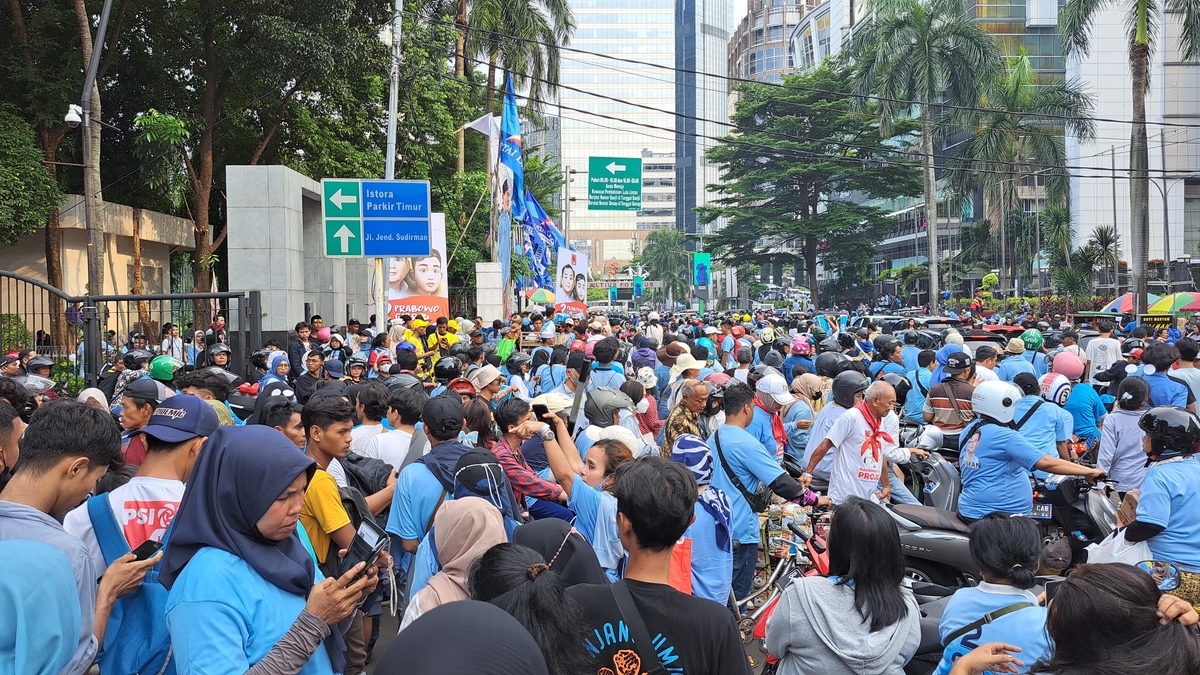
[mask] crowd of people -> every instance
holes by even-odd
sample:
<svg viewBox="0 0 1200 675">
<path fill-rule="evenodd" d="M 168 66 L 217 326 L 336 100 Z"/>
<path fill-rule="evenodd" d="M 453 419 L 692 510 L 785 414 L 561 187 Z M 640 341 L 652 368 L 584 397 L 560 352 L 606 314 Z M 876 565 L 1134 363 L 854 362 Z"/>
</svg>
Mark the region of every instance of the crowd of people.
<svg viewBox="0 0 1200 675">
<path fill-rule="evenodd" d="M 766 624 L 764 644 L 781 673 L 901 673 L 918 650 L 923 612 L 905 576 L 905 557 L 890 504 L 921 504 L 903 469 L 932 450 L 903 445 L 901 428 L 936 426 L 962 474 L 958 515 L 967 525 L 979 585 L 957 589 L 941 617 L 941 673 L 1200 673 L 1200 485 L 1197 341 L 1101 321 L 1097 332 L 1029 314 L 988 320 L 1023 327 L 1007 340 L 975 340 L 973 318 L 941 333 L 901 324 L 889 329 L 842 314 L 749 315 L 741 312 L 570 316 L 550 310 L 486 322 L 481 318 L 400 316 L 381 332 L 355 321 L 333 328 L 316 316 L 297 324 L 287 341 L 268 341 L 238 374 L 219 321 L 186 344 L 171 332 L 149 349 L 143 336 L 118 349 L 96 386 L 69 398 L 51 380 L 52 359 L 21 353 L 0 356 L 0 544 L 8 572 L 1 584 L 0 673 L 103 673 L 364 673 L 468 673 L 582 675 L 749 673 L 757 663 L 745 650 L 738 605 L 761 585 L 769 505 L 793 502 L 811 514 L 829 511 L 829 575 L 800 577 L 786 587 Z M 1126 506 L 1120 533 L 1178 571 L 1178 588 L 1164 594 L 1152 576 L 1127 564 L 1076 562 L 1051 598 L 1037 592 L 1045 582 L 1045 542 L 1034 520 L 1031 475 L 1040 472 L 1111 482 Z M 399 618 L 399 635 L 376 651 L 385 611 Z"/>
</svg>

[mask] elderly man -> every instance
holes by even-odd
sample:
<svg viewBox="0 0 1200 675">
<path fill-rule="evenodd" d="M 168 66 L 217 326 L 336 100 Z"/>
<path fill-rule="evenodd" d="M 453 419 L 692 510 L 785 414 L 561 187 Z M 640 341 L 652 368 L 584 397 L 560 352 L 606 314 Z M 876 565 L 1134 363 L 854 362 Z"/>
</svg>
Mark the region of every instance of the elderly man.
<svg viewBox="0 0 1200 675">
<path fill-rule="evenodd" d="M 909 450 L 898 447 L 899 421 L 893 409 L 896 398 L 894 387 L 884 382 L 876 381 L 867 388 L 863 399 L 838 418 L 814 452 L 801 483 L 807 485 L 811 480 L 811 473 L 830 450 L 834 451 L 834 459 L 830 474 L 829 496 L 835 505 L 840 505 L 852 496 L 885 503 L 891 495 L 890 482 L 887 462 L 906 463 L 914 456 L 923 457 L 928 454 L 918 449 Z"/>
<path fill-rule="evenodd" d="M 692 434 L 702 438 L 707 435 L 701 430 L 700 415 L 707 407 L 708 393 L 707 385 L 698 379 L 687 379 L 682 383 L 681 388 L 682 393 L 679 404 L 673 409 L 667 419 L 662 448 L 662 455 L 669 457 L 671 450 L 679 436 L 685 434 Z"/>
</svg>

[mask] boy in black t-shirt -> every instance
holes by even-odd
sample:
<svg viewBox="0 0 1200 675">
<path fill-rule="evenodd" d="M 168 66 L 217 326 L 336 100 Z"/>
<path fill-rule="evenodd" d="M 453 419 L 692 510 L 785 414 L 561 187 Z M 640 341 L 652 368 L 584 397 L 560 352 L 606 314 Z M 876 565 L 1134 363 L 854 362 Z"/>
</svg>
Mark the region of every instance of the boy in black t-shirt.
<svg viewBox="0 0 1200 675">
<path fill-rule="evenodd" d="M 580 604 L 587 637 L 585 647 L 593 656 L 597 674 L 632 675 L 653 671 L 656 657 L 669 672 L 681 672 L 690 675 L 750 675 L 751 671 L 733 616 L 723 605 L 679 592 L 669 585 L 669 571 L 673 547 L 694 519 L 694 506 L 699 492 L 694 477 L 686 468 L 655 455 L 624 463 L 614 474 L 613 492 L 617 499 L 617 525 L 622 545 L 629 554 L 623 581 L 615 585 L 576 585 L 567 593 Z M 621 592 L 620 585 L 626 586 L 651 643 L 649 647 L 634 644 L 636 632 L 619 608 L 613 592 Z"/>
</svg>

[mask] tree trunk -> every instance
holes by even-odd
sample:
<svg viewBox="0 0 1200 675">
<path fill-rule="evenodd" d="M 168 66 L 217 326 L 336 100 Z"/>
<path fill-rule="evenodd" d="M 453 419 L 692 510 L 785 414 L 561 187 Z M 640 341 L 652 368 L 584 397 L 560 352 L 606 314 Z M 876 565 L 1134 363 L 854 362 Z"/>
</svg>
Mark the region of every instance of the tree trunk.
<svg viewBox="0 0 1200 675">
<path fill-rule="evenodd" d="M 488 89 L 487 94 L 486 109 L 489 114 L 494 114 L 494 102 L 496 90 L 496 86 L 494 83 L 494 78 L 496 70 L 496 59 L 495 55 L 490 55 L 489 59 L 487 75 Z"/>
<path fill-rule="evenodd" d="M 141 236 L 140 232 L 143 212 L 141 208 L 133 208 L 133 228 L 132 232 L 133 258 L 132 264 L 134 269 L 132 294 L 140 296 L 145 293 L 142 266 L 143 259 L 142 257 Z M 138 308 L 139 323 L 141 324 L 141 329 L 149 339 L 157 335 L 157 327 L 151 327 L 151 317 L 148 302 L 139 299 L 137 304 Z"/>
<path fill-rule="evenodd" d="M 458 0 L 456 16 L 455 75 L 460 80 L 465 79 L 465 43 L 467 28 L 467 0 Z M 462 174 L 465 170 L 465 128 L 458 131 L 457 138 L 457 157 L 456 172 Z M 460 219 L 460 229 L 465 220 L 465 210 L 463 215 Z"/>
<path fill-rule="evenodd" d="M 814 308 L 819 309 L 821 308 L 817 278 L 817 245 L 815 241 L 810 241 L 806 240 L 804 247 L 804 256 L 809 285 L 809 289 L 811 293 L 811 301 Z"/>
<path fill-rule="evenodd" d="M 921 104 L 922 146 L 924 168 L 924 189 L 925 209 L 929 247 L 929 300 L 930 312 L 936 314 L 939 281 L 938 274 L 938 253 L 936 209 L 936 181 L 930 105 Z"/>
<path fill-rule="evenodd" d="M 1135 41 L 1130 50 L 1132 81 L 1133 121 L 1131 133 L 1130 177 L 1131 239 L 1133 254 L 1130 266 L 1131 289 L 1134 294 L 1134 307 L 1139 309 L 1146 306 L 1147 293 L 1146 274 L 1148 254 L 1149 198 L 1148 171 L 1148 149 L 1145 104 L 1149 48 L 1147 43 Z"/>
</svg>

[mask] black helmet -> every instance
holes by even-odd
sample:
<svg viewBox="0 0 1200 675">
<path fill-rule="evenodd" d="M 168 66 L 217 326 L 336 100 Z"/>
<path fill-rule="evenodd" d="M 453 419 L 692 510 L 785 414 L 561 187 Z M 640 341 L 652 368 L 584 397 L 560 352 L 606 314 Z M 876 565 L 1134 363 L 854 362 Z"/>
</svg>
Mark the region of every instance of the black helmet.
<svg viewBox="0 0 1200 675">
<path fill-rule="evenodd" d="M 1144 413 L 1139 420 L 1139 426 L 1151 439 L 1151 451 L 1148 455 L 1147 464 L 1176 456 L 1195 453 L 1200 442 L 1200 422 L 1197 417 L 1183 408 L 1172 406 L 1157 406 Z"/>
<path fill-rule="evenodd" d="M 400 389 L 412 389 L 424 393 L 424 387 L 422 382 L 414 375 L 410 373 L 401 373 L 392 375 L 383 380 L 384 385 L 391 391 L 396 391 Z"/>
<path fill-rule="evenodd" d="M 883 340 L 877 339 L 875 342 L 877 360 L 886 360 L 897 347 L 900 346 L 900 341 L 890 336 L 885 336 Z"/>
<path fill-rule="evenodd" d="M 851 349 L 855 348 L 855 337 L 849 333 L 845 332 L 840 332 L 837 337 L 838 344 L 840 349 Z"/>
<path fill-rule="evenodd" d="M 715 415 L 723 409 L 724 400 L 725 386 L 718 386 L 711 382 L 705 381 L 704 383 L 708 392 L 708 398 L 706 404 L 706 408 L 703 414 L 709 416 Z M 735 382 L 736 380 L 730 378 L 729 382 Z"/>
<path fill-rule="evenodd" d="M 768 366 L 778 369 L 782 368 L 784 360 L 777 350 L 771 349 L 762 357 L 761 361 L 762 365 Z"/>
<path fill-rule="evenodd" d="M 44 356 L 37 356 L 29 361 L 26 366 L 27 372 L 31 373 L 38 368 L 49 367 L 54 367 L 54 362 L 51 358 Z"/>
<path fill-rule="evenodd" d="M 469 344 L 465 341 L 459 341 L 449 347 L 448 354 L 449 356 L 454 357 L 465 356 L 470 348 Z"/>
<path fill-rule="evenodd" d="M 904 344 L 916 346 L 918 342 L 920 337 L 919 332 L 914 330 L 904 331 Z"/>
<path fill-rule="evenodd" d="M 866 376 L 856 371 L 850 370 L 838 374 L 832 381 L 832 400 L 840 406 L 849 409 L 855 405 L 855 394 L 864 391 L 871 384 Z"/>
<path fill-rule="evenodd" d="M 845 355 L 835 351 L 830 351 L 818 355 L 815 362 L 816 374 L 822 377 L 828 377 L 832 378 L 838 375 L 842 370 L 848 359 Z"/>
<path fill-rule="evenodd" d="M 254 351 L 251 356 L 251 363 L 254 368 L 261 370 L 266 370 L 268 357 L 272 351 L 264 348 Z"/>
<path fill-rule="evenodd" d="M 880 334 L 872 339 L 872 344 L 877 353 L 882 351 L 883 342 L 894 339 L 890 335 Z"/>
<path fill-rule="evenodd" d="M 209 347 L 208 352 L 210 357 L 220 353 L 227 353 L 231 354 L 232 352 L 231 348 L 227 345 L 223 343 L 216 343 Z"/>
<path fill-rule="evenodd" d="M 747 385 L 754 389 L 759 380 L 769 374 L 776 374 L 781 375 L 779 370 L 764 363 L 760 363 L 760 365 L 753 367 L 747 375 Z"/>
<path fill-rule="evenodd" d="M 839 352 L 841 348 L 836 338 L 824 338 L 817 345 L 817 354 L 827 352 Z"/>
<path fill-rule="evenodd" d="M 506 364 L 510 373 L 515 374 L 517 369 L 524 365 L 528 365 L 532 359 L 528 354 L 521 352 L 514 351 L 508 358 Z"/>
<path fill-rule="evenodd" d="M 144 368 L 149 361 L 153 359 L 153 355 L 148 350 L 142 349 L 133 349 L 124 354 L 123 361 L 126 368 L 132 370 L 138 370 Z"/>
<path fill-rule="evenodd" d="M 438 360 L 434 367 L 434 378 L 440 382 L 445 383 L 462 375 L 462 365 L 458 358 L 451 356 L 447 356 Z"/>
<path fill-rule="evenodd" d="M 1135 338 L 1128 339 L 1121 343 L 1121 350 L 1122 356 L 1128 357 L 1134 349 L 1145 349 L 1145 344 L 1143 340 Z"/>
<path fill-rule="evenodd" d="M 613 426 L 613 414 L 622 409 L 632 409 L 634 404 L 631 398 L 623 392 L 617 389 L 605 387 L 598 387 L 589 391 L 584 409 L 585 415 L 591 424 L 601 428 Z"/>
<path fill-rule="evenodd" d="M 896 395 L 896 402 L 897 406 L 904 406 L 908 394 L 912 388 L 911 381 L 905 376 L 895 373 L 885 373 L 878 379 L 889 384 L 894 388 Z"/>
</svg>

